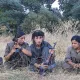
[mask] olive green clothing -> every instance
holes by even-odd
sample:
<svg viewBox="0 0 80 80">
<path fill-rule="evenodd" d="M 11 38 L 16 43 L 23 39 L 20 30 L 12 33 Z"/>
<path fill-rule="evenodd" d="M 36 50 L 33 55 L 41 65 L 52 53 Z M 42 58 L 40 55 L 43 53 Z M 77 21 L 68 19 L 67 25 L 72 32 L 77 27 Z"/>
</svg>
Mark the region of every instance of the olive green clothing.
<svg viewBox="0 0 80 80">
<path fill-rule="evenodd" d="M 10 59 L 7 61 L 5 61 L 4 65 L 8 67 L 6 68 L 18 67 L 27 66 L 29 64 L 29 60 L 30 60 L 28 56 L 21 51 L 20 49 L 16 49 L 16 52 L 13 53 L 13 55 L 11 55 Z M 5 51 L 4 57 L 8 55 L 12 49 L 14 45 L 14 42 L 11 42 L 7 44 Z M 30 49 L 28 43 L 25 42 L 21 45 L 20 46 L 25 49 L 30 51 Z"/>
<path fill-rule="evenodd" d="M 63 66 L 65 69 L 68 68 L 72 68 L 72 66 L 67 63 L 70 59 L 73 63 L 80 63 L 80 52 L 78 52 L 71 46 L 69 47 L 68 48 L 66 54 L 65 61 L 63 65 Z"/>
</svg>

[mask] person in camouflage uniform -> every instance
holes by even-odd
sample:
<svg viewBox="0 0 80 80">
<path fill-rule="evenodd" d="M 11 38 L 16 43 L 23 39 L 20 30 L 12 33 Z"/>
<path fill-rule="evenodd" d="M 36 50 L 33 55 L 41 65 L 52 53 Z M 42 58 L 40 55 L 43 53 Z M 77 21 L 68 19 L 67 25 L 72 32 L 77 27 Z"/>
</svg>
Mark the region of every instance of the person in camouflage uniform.
<svg viewBox="0 0 80 80">
<path fill-rule="evenodd" d="M 72 37 L 71 40 L 72 45 L 68 47 L 67 52 L 65 57 L 65 61 L 63 65 L 63 69 L 70 70 L 74 70 L 80 68 L 80 36 L 76 35 Z"/>
<path fill-rule="evenodd" d="M 30 68 L 33 72 L 34 71 L 38 70 L 39 72 L 39 74 L 44 75 L 47 69 L 48 70 L 52 71 L 52 70 L 55 66 L 55 56 L 53 48 L 48 42 L 44 41 L 44 32 L 40 31 L 42 30 L 37 30 L 35 31 L 34 31 L 32 35 L 32 39 L 33 43 L 30 45 L 31 49 L 32 56 L 31 59 Z M 51 53 L 52 54 L 53 54 L 50 60 L 48 60 Z"/>
<path fill-rule="evenodd" d="M 4 56 L 5 60 L 4 66 L 8 69 L 14 69 L 18 67 L 23 67 L 28 65 L 29 63 L 30 58 L 28 58 L 32 55 L 30 49 L 30 48 L 28 44 L 28 43 L 25 42 L 25 33 L 24 32 L 20 30 L 15 36 L 13 40 L 9 43 L 8 42 L 6 47 Z"/>
</svg>

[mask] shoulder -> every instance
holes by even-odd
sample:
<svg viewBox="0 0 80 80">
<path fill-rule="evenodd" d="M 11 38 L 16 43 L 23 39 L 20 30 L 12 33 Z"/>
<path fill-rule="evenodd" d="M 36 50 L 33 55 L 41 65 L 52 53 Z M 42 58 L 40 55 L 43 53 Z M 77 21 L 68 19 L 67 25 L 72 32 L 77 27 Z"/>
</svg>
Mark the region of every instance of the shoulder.
<svg viewBox="0 0 80 80">
<path fill-rule="evenodd" d="M 34 46 L 34 44 L 32 44 L 31 43 L 30 48 L 33 48 Z"/>
<path fill-rule="evenodd" d="M 72 49 L 72 46 L 68 46 L 67 50 L 68 49 Z"/>
<path fill-rule="evenodd" d="M 30 45 L 26 42 L 24 42 L 25 45 Z"/>
<path fill-rule="evenodd" d="M 28 43 L 26 42 L 23 43 L 25 44 L 21 45 L 26 48 L 30 47 Z"/>
<path fill-rule="evenodd" d="M 43 45 L 46 47 L 51 48 L 53 47 L 50 45 L 51 44 L 45 41 L 43 41 Z"/>
<path fill-rule="evenodd" d="M 14 44 L 14 42 L 12 41 L 8 43 L 7 42 L 7 46 L 13 46 Z"/>
<path fill-rule="evenodd" d="M 48 45 L 49 45 L 51 44 L 46 41 L 43 41 L 43 44 Z"/>
<path fill-rule="evenodd" d="M 72 46 L 69 46 L 67 49 L 67 51 L 72 51 L 73 50 Z"/>
</svg>

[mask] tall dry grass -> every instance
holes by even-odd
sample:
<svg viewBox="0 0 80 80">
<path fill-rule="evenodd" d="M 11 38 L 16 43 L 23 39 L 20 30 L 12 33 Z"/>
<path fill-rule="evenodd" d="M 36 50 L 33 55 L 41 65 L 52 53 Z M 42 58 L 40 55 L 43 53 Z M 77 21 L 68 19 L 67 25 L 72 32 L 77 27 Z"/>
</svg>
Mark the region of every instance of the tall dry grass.
<svg viewBox="0 0 80 80">
<path fill-rule="evenodd" d="M 72 36 L 77 34 L 77 32 L 74 27 L 74 31 L 72 33 L 72 28 L 73 30 L 72 25 L 74 24 L 70 21 L 63 23 L 62 21 L 62 24 L 58 30 L 57 28 L 57 31 L 52 33 L 52 34 L 48 32 L 44 29 L 41 29 L 44 31 L 45 35 L 45 40 L 48 41 L 53 47 L 53 43 L 56 42 L 57 42 L 56 49 L 55 47 L 56 57 L 56 61 L 58 65 L 61 65 L 61 62 L 64 61 L 66 50 L 69 45 L 71 45 L 71 41 L 70 41 Z M 47 76 L 46 77 L 42 77 L 35 73 L 28 70 L 28 68 L 24 68 L 20 70 L 22 71 L 18 70 L 12 70 L 14 71 L 7 70 L 3 70 L 5 71 L 1 73 L 0 71 L 0 80 L 35 80 L 33 79 L 38 80 L 38 79 L 43 80 L 54 80 L 52 79 L 57 80 L 76 80 L 74 79 L 79 80 L 80 78 L 80 76 L 73 73 L 66 73 L 68 74 L 63 73 L 63 71 L 61 67 L 61 66 L 57 68 L 57 69 Z M 2 56 L 3 58 L 4 55 L 6 44 L 11 41 L 12 37 L 10 36 L 5 37 L 7 36 L 1 36 L 0 39 L 0 56 Z M 31 34 L 27 34 L 29 35 L 26 35 L 26 39 L 25 42 L 26 40 L 29 44 L 33 43 L 31 41 Z"/>
</svg>

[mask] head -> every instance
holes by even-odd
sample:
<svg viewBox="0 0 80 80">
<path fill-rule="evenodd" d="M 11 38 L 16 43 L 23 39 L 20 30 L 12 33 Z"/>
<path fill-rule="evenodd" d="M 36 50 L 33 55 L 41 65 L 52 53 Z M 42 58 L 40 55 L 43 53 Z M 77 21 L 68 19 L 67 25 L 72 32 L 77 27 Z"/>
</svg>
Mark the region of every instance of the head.
<svg viewBox="0 0 80 80">
<path fill-rule="evenodd" d="M 41 45 L 41 44 L 44 40 L 44 32 L 41 31 L 41 30 L 38 30 L 34 31 L 32 35 L 32 39 L 33 43 L 37 45 Z"/>
<path fill-rule="evenodd" d="M 76 35 L 71 38 L 72 47 L 75 49 L 76 49 L 80 48 L 80 36 Z"/>
<path fill-rule="evenodd" d="M 25 35 L 22 36 L 18 38 L 18 42 L 19 44 L 23 44 L 25 40 Z"/>
<path fill-rule="evenodd" d="M 19 31 L 15 36 L 13 39 L 13 41 L 20 43 L 18 44 L 23 44 L 25 40 L 25 33 L 21 31 Z"/>
</svg>

